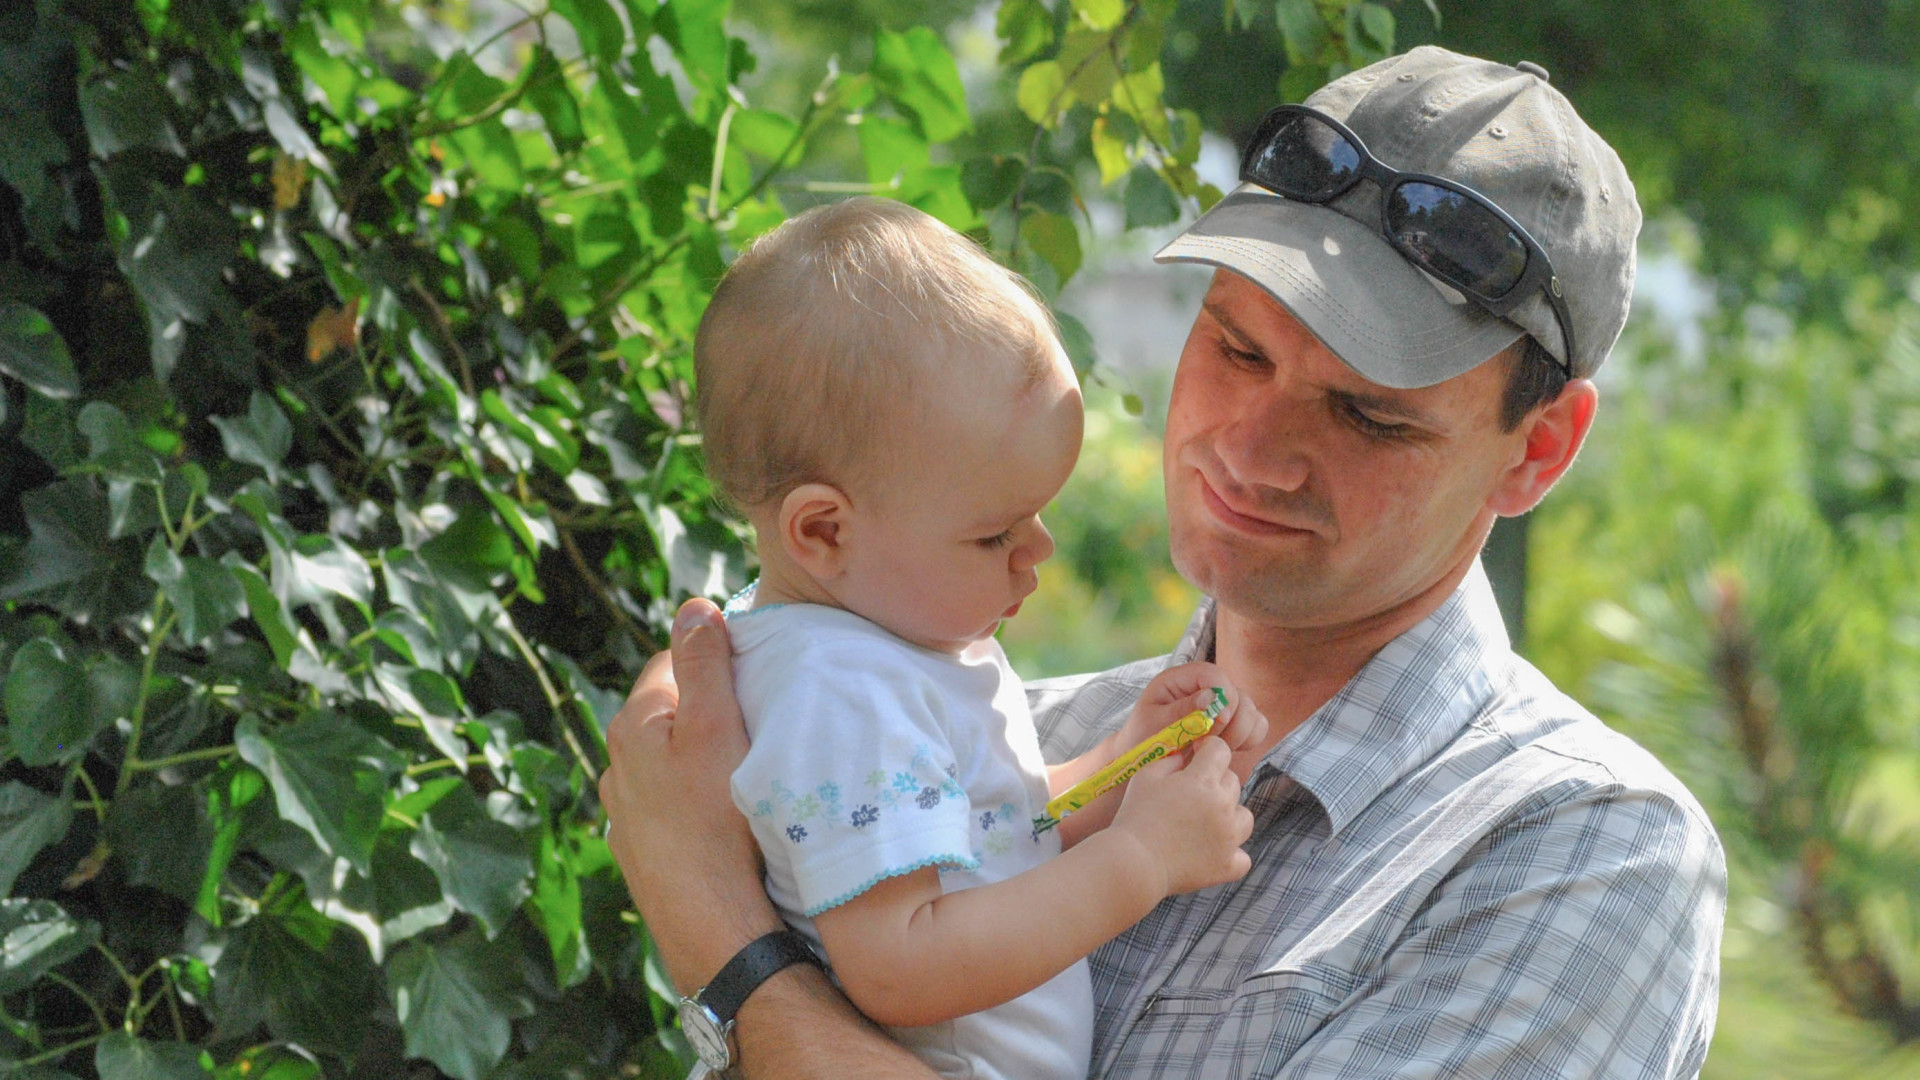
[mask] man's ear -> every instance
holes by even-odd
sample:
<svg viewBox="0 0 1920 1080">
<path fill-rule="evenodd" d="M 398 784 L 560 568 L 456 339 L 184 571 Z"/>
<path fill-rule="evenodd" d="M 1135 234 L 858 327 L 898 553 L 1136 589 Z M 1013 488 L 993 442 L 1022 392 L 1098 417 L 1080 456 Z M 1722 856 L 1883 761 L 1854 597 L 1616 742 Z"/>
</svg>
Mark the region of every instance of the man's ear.
<svg viewBox="0 0 1920 1080">
<path fill-rule="evenodd" d="M 1598 404 L 1598 389 L 1590 380 L 1580 379 L 1569 382 L 1554 401 L 1534 411 L 1523 420 L 1518 433 L 1522 439 L 1522 453 L 1502 474 L 1489 501 L 1489 508 L 1500 516 L 1517 516 L 1533 509 L 1572 464 L 1593 424 Z"/>
<path fill-rule="evenodd" d="M 824 582 L 839 576 L 846 564 L 851 522 L 852 502 L 842 490 L 830 484 L 812 482 L 797 486 L 783 498 L 778 517 L 778 537 L 787 557 L 816 580 Z"/>
</svg>

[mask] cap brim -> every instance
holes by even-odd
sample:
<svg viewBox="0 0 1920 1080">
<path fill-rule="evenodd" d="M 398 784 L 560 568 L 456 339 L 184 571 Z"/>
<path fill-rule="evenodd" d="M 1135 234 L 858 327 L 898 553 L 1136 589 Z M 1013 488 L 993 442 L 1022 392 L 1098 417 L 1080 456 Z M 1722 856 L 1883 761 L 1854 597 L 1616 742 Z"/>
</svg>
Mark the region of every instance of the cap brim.
<svg viewBox="0 0 1920 1080">
<path fill-rule="evenodd" d="M 1440 285 L 1406 260 L 1371 227 L 1332 208 L 1287 200 L 1249 184 L 1240 186 L 1156 254 L 1155 261 L 1203 263 L 1228 269 L 1264 288 L 1352 369 L 1378 385 L 1406 389 L 1435 385 L 1478 366 L 1520 338 L 1525 331 L 1464 299 L 1450 300 Z"/>
</svg>

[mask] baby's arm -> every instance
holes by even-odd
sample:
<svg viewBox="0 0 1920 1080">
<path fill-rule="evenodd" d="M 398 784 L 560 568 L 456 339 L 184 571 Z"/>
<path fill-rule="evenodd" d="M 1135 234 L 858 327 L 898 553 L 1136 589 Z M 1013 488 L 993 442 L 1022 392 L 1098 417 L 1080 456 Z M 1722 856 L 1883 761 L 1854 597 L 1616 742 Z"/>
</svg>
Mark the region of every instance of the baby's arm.
<svg viewBox="0 0 1920 1080">
<path fill-rule="evenodd" d="M 1240 694 L 1221 668 L 1209 662 L 1191 662 L 1166 669 L 1151 681 L 1122 727 L 1078 757 L 1049 769 L 1049 794 L 1057 796 L 1168 725 L 1211 702 L 1213 687 L 1226 692 L 1228 704 L 1215 719 L 1212 732 L 1236 752 L 1258 744 L 1266 735 L 1269 726 L 1263 714 Z M 1063 847 L 1069 848 L 1110 823 L 1120 802 L 1119 792 L 1112 792 L 1064 818 L 1060 827 Z"/>
<path fill-rule="evenodd" d="M 988 1008 L 1035 989 L 1144 916 L 1165 896 L 1240 878 L 1250 865 L 1240 846 L 1251 832 L 1252 815 L 1239 804 L 1240 782 L 1228 767 L 1230 749 L 1219 738 L 1200 739 L 1188 763 L 1171 756 L 1141 771 L 1129 784 L 1112 826 L 1044 864 L 1000 883 L 943 894 L 936 870 L 924 869 L 889 879 L 848 902 L 819 914 L 814 922 L 846 995 L 871 1018 L 889 1026 L 922 1026 Z"/>
</svg>

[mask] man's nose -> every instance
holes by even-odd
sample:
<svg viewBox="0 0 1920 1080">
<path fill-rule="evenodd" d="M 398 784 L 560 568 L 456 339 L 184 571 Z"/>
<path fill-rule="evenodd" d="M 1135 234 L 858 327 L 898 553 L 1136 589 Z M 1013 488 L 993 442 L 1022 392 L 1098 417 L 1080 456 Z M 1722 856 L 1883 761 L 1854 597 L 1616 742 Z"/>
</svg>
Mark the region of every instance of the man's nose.
<svg viewBox="0 0 1920 1080">
<path fill-rule="evenodd" d="M 1291 492 L 1305 488 L 1311 474 L 1313 421 L 1312 404 L 1286 392 L 1281 386 L 1270 384 L 1236 401 L 1234 413 L 1218 432 L 1215 449 L 1232 480 L 1246 488 L 1268 487 Z"/>
</svg>

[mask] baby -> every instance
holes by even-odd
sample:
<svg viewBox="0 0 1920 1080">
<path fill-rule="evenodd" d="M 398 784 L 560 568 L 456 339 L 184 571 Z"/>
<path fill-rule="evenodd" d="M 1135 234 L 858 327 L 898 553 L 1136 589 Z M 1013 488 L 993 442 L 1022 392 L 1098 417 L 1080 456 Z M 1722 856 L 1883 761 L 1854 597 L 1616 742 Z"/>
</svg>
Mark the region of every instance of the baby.
<svg viewBox="0 0 1920 1080">
<path fill-rule="evenodd" d="M 1260 738 L 1264 722 L 1211 664 L 1181 665 L 1155 679 L 1123 728 L 1085 757 L 1050 768 L 1042 761 L 1023 689 L 992 634 L 1032 590 L 1053 542 L 1037 516 L 1067 480 L 1082 443 L 1082 397 L 1047 313 L 1020 280 L 964 237 L 902 203 L 863 198 L 806 211 L 763 238 L 733 264 L 707 308 L 696 341 L 698 406 L 710 476 L 756 527 L 761 578 L 728 607 L 737 688 L 752 745 L 731 786 L 766 858 L 768 892 L 788 922 L 819 945 L 848 998 L 945 1077 L 1079 1080 L 1088 1074 L 1093 1007 L 1085 956 L 1171 895 L 1236 879 L 1249 867 L 1240 847 L 1252 826 L 1227 751 Z M 1210 698 L 1213 685 L 1229 690 L 1229 706 L 1188 760 L 1161 761 L 1049 832 L 1033 826 L 1048 799 Z"/>
</svg>

